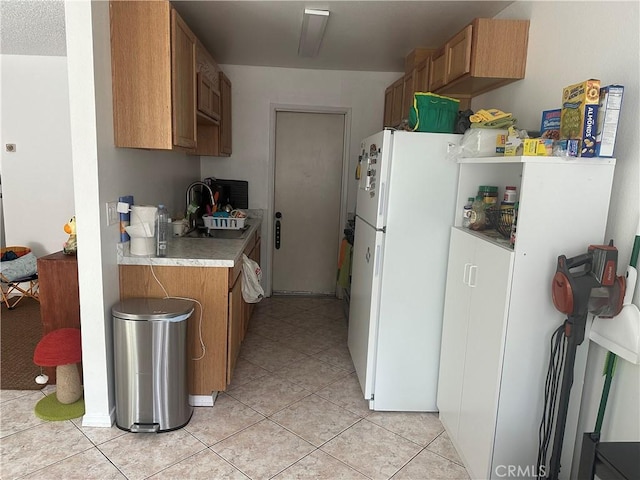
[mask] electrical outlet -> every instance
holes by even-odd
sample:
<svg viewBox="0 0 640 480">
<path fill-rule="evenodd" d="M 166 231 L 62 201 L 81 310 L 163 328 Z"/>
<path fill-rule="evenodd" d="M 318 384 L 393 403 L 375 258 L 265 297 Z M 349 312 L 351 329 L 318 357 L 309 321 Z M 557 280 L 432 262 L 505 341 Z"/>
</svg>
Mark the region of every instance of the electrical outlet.
<svg viewBox="0 0 640 480">
<path fill-rule="evenodd" d="M 107 221 L 107 225 L 110 226 L 119 223 L 119 216 L 117 210 L 117 201 L 112 202 L 107 202 L 106 205 Z"/>
</svg>

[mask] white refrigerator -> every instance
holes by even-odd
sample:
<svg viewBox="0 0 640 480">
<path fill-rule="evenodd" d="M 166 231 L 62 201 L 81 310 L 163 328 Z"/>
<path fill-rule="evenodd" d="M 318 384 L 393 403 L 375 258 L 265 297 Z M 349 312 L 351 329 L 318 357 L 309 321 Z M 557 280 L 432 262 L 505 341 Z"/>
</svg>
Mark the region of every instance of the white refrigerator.
<svg viewBox="0 0 640 480">
<path fill-rule="evenodd" d="M 460 143 L 461 135 L 410 132 L 385 130 L 367 138 L 361 144 L 350 301 L 348 346 L 364 396 L 372 410 L 399 411 L 437 411 L 436 402 L 444 298 L 450 229 L 454 221 L 458 174 L 458 165 L 448 152 Z"/>
</svg>

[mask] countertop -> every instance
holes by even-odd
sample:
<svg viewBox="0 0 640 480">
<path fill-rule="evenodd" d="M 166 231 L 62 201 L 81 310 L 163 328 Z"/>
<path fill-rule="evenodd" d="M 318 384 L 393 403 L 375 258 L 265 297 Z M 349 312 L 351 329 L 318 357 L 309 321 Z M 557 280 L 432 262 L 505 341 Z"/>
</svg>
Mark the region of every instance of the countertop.
<svg viewBox="0 0 640 480">
<path fill-rule="evenodd" d="M 118 265 L 149 265 L 174 266 L 221 267 L 227 268 L 235 266 L 241 259 L 242 253 L 248 244 L 254 240 L 256 231 L 259 231 L 261 224 L 261 218 L 250 218 L 245 222 L 250 226 L 243 239 L 192 238 L 172 237 L 168 243 L 168 253 L 166 257 L 151 257 L 132 255 L 129 250 L 129 242 L 118 244 L 117 261 Z"/>
</svg>

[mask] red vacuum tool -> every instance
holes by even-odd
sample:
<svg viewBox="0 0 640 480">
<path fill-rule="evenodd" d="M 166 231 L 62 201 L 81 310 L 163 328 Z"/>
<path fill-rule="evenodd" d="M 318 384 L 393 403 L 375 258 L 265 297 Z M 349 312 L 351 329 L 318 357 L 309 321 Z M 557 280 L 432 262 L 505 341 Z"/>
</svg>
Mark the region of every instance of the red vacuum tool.
<svg viewBox="0 0 640 480">
<path fill-rule="evenodd" d="M 602 317 L 612 317 L 618 314 L 622 308 L 623 300 L 626 287 L 626 279 L 622 276 L 616 276 L 618 252 L 612 241 L 607 245 L 590 245 L 587 253 L 571 258 L 562 255 L 558 257 L 557 268 L 552 284 L 553 303 L 560 312 L 567 314 L 567 318 L 552 336 L 551 356 L 545 389 L 545 411 L 540 427 L 538 463 L 538 478 L 557 479 L 560 471 L 560 461 L 571 388 L 573 383 L 574 364 L 577 348 L 584 340 L 588 313 Z M 546 456 L 552 431 L 554 435 L 552 452 L 549 467 L 546 467 Z M 556 397 L 561 374 L 560 396 Z"/>
</svg>

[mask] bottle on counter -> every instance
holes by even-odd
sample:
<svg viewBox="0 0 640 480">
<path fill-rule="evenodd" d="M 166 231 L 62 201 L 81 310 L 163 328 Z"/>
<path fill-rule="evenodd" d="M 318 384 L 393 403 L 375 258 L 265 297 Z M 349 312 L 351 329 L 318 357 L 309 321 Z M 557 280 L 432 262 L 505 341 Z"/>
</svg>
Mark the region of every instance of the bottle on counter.
<svg viewBox="0 0 640 480">
<path fill-rule="evenodd" d="M 465 228 L 469 228 L 470 224 L 470 220 L 472 208 L 473 201 L 476 200 L 472 197 L 469 197 L 467 203 L 464 205 L 462 215 L 462 227 Z"/>
<path fill-rule="evenodd" d="M 156 257 L 165 257 L 167 254 L 167 249 L 169 222 L 168 212 L 164 205 L 160 204 L 157 211 L 156 218 Z"/>
<path fill-rule="evenodd" d="M 486 205 L 481 195 L 477 195 L 475 199 L 472 204 L 469 228 L 477 231 L 484 230 L 486 226 Z"/>
<path fill-rule="evenodd" d="M 506 186 L 503 198 L 503 203 L 507 203 L 514 204 L 516 201 L 517 194 L 516 187 L 514 186 Z"/>
</svg>

